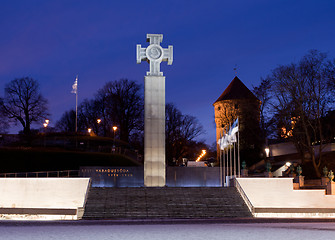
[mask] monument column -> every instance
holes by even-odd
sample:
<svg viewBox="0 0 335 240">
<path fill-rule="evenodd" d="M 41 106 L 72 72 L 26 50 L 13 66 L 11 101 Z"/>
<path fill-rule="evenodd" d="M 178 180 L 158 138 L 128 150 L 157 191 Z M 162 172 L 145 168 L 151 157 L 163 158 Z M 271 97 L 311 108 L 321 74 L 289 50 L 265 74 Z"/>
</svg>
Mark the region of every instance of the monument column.
<svg viewBox="0 0 335 240">
<path fill-rule="evenodd" d="M 160 45 L 163 38 L 163 34 L 147 34 L 147 40 L 151 44 L 146 48 L 142 48 L 141 45 L 137 45 L 137 64 L 144 60 L 148 61 L 150 65 L 150 70 L 144 78 L 145 83 L 144 96 L 145 103 L 144 108 L 145 115 L 144 118 L 144 185 L 148 187 L 161 187 L 165 186 L 166 179 L 165 156 L 165 78 L 160 70 L 160 63 L 163 61 L 168 61 L 168 65 L 171 65 L 173 61 L 173 47 L 169 45 L 168 49 L 163 49 Z"/>
</svg>

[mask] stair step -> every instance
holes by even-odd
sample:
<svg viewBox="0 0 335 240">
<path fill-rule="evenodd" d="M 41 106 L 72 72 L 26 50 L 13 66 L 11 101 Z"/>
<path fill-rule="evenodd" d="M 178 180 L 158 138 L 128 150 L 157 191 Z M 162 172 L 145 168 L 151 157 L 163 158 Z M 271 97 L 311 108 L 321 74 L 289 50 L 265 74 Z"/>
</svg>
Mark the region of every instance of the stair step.
<svg viewBox="0 0 335 240">
<path fill-rule="evenodd" d="M 249 210 L 235 188 L 206 188 L 200 187 L 198 188 L 91 188 L 89 192 L 84 214 L 83 219 L 119 219 L 148 218 L 209 218 L 232 217 L 251 217 Z"/>
</svg>

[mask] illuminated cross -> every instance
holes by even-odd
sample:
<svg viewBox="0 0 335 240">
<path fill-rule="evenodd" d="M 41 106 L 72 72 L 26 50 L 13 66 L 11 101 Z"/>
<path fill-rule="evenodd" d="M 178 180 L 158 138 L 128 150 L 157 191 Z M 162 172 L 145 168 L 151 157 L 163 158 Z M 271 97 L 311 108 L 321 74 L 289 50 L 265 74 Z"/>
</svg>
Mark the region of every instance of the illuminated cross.
<svg viewBox="0 0 335 240">
<path fill-rule="evenodd" d="M 171 65 L 173 61 L 173 46 L 168 46 L 168 48 L 164 49 L 160 46 L 160 42 L 161 43 L 163 39 L 163 35 L 161 34 L 147 34 L 147 42 L 150 42 L 150 45 L 146 48 L 142 48 L 140 44 L 137 44 L 137 61 L 138 65 L 142 61 L 147 61 L 150 65 L 150 70 L 151 71 L 147 72 L 147 76 L 163 76 L 163 74 L 160 70 L 160 63 L 163 61 L 167 61 L 169 66 L 170 65 Z"/>
</svg>

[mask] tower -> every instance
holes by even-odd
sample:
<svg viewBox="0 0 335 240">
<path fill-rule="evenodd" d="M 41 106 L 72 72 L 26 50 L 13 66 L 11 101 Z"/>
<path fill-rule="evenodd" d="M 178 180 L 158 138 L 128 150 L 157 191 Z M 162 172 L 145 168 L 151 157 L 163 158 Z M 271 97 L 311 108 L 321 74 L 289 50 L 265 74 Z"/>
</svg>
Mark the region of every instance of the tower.
<svg viewBox="0 0 335 240">
<path fill-rule="evenodd" d="M 249 165 L 255 162 L 259 155 L 258 151 L 260 147 L 260 130 L 259 126 L 260 116 L 260 108 L 261 102 L 243 83 L 236 75 L 235 77 L 217 100 L 213 104 L 215 113 L 216 133 L 216 143 L 222 135 L 237 118 L 239 119 L 239 126 L 240 138 L 239 140 L 241 151 L 241 161 L 245 160 Z M 219 146 L 217 146 L 217 151 L 219 156 Z"/>
</svg>

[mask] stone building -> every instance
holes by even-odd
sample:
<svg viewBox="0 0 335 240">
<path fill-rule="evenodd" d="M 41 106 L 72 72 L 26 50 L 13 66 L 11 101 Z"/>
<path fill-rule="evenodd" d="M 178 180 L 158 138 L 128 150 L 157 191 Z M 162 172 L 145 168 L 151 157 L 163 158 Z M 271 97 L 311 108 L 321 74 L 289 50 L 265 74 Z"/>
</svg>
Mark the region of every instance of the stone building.
<svg viewBox="0 0 335 240">
<path fill-rule="evenodd" d="M 216 143 L 223 133 L 226 133 L 230 125 L 238 118 L 239 120 L 239 127 L 241 162 L 245 160 L 249 166 L 260 159 L 260 153 L 262 144 L 261 141 L 259 121 L 260 121 L 260 109 L 261 101 L 244 85 L 240 79 L 236 76 L 217 100 L 213 104 L 215 113 L 216 133 Z M 219 146 L 217 146 L 218 154 L 219 157 Z"/>
</svg>

